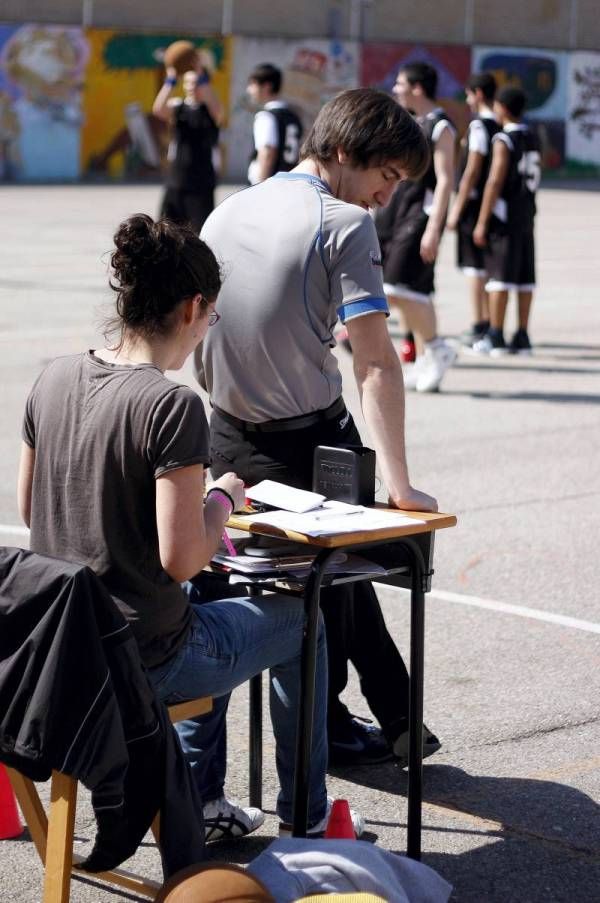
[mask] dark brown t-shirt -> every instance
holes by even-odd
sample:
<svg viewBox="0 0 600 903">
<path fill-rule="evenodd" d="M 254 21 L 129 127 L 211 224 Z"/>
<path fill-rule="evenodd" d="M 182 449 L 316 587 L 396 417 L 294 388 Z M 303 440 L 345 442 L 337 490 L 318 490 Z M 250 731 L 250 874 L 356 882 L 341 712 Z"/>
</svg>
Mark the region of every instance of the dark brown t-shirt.
<svg viewBox="0 0 600 903">
<path fill-rule="evenodd" d="M 38 378 L 27 401 L 23 430 L 24 441 L 35 450 L 31 519 L 31 550 L 88 565 L 99 575 L 132 626 L 145 664 L 150 667 L 163 663 L 186 641 L 192 611 L 180 586 L 165 571 L 160 563 L 155 506 L 155 478 L 171 470 L 196 464 L 209 465 L 209 431 L 201 398 L 190 389 L 170 381 L 153 365 L 122 366 L 104 362 L 91 352 L 53 360 Z"/>
</svg>

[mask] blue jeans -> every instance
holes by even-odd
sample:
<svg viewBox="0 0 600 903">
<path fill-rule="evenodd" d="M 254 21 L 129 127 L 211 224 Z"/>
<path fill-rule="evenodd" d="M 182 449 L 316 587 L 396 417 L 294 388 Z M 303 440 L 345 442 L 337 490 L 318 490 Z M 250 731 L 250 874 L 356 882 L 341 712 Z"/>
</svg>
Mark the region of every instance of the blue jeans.
<svg viewBox="0 0 600 903">
<path fill-rule="evenodd" d="M 201 604 L 200 592 L 192 583 L 184 584 L 193 608 L 193 620 L 187 641 L 178 653 L 166 663 L 149 671 L 157 695 L 166 702 L 174 703 L 205 695 L 215 696 L 213 711 L 207 715 L 175 725 L 202 798 L 207 802 L 220 796 L 225 776 L 225 742 L 224 721 L 231 691 L 257 673 L 270 668 L 270 712 L 276 744 L 276 764 L 280 785 L 276 812 L 283 821 L 290 822 L 292 817 L 293 781 L 300 683 L 301 644 L 304 631 L 305 617 L 302 599 L 274 594 L 265 596 L 224 599 Z M 321 620 L 318 639 L 314 722 L 309 793 L 309 824 L 322 819 L 326 808 L 327 734 L 326 730 L 327 662 L 324 627 Z"/>
</svg>

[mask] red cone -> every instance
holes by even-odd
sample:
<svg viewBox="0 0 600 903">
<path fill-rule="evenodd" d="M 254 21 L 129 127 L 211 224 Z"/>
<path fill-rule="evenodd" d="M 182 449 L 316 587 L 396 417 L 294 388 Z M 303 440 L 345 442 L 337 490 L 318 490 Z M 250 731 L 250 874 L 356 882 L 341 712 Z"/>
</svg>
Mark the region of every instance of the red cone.
<svg viewBox="0 0 600 903">
<path fill-rule="evenodd" d="M 333 801 L 330 815 L 324 837 L 331 839 L 350 839 L 355 840 L 356 836 L 353 825 L 348 801 L 345 799 L 337 799 Z"/>
<path fill-rule="evenodd" d="M 0 840 L 19 836 L 23 831 L 23 827 L 20 820 L 18 812 L 15 797 L 8 776 L 4 767 L 0 764 Z"/>
</svg>

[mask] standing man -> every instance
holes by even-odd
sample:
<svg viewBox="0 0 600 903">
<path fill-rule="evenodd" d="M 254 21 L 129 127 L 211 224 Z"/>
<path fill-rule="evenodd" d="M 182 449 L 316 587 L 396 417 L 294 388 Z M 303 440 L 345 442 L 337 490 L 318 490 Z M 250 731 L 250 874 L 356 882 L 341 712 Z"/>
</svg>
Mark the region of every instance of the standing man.
<svg viewBox="0 0 600 903">
<path fill-rule="evenodd" d="M 484 258 L 489 280 L 486 285 L 490 299 L 490 326 L 486 335 L 474 345 L 474 351 L 497 356 L 507 353 L 530 355 L 532 350 L 528 332 L 528 325 L 535 284 L 534 220 L 536 212 L 535 195 L 541 178 L 541 158 L 538 138 L 521 118 L 526 105 L 526 96 L 520 88 L 506 86 L 499 91 L 493 108 L 502 128 L 492 139 L 492 160 L 479 215 L 473 234 L 474 243 L 485 251 Z M 509 290 L 516 290 L 518 301 L 518 327 L 508 347 L 504 342 L 504 323 Z"/>
<path fill-rule="evenodd" d="M 496 88 L 496 81 L 490 72 L 471 75 L 466 90 L 466 101 L 474 117 L 470 123 L 463 144 L 460 179 L 456 196 L 448 217 L 447 228 L 457 230 L 457 264 L 469 281 L 472 316 L 472 327 L 464 336 L 465 344 L 471 347 L 486 334 L 489 324 L 488 296 L 485 287 L 487 279 L 483 249 L 474 244 L 472 234 L 479 215 L 483 191 L 490 168 L 492 138 L 500 128 L 492 109 Z"/>
<path fill-rule="evenodd" d="M 400 106 L 413 113 L 426 138 L 431 154 L 430 166 L 419 180 L 399 186 L 389 207 L 375 217 L 382 250 L 384 285 L 388 300 L 399 307 L 416 342 L 417 358 L 413 366 L 405 368 L 404 382 L 406 387 L 421 392 L 437 391 L 445 373 L 456 357 L 454 349 L 438 336 L 436 315 L 433 303 L 434 269 L 445 221 L 454 179 L 454 155 L 455 129 L 444 111 L 435 101 L 438 77 L 435 69 L 427 63 L 415 62 L 403 67 L 398 73 L 393 93 Z"/>
<path fill-rule="evenodd" d="M 247 94 L 254 106 L 262 108 L 256 113 L 253 126 L 254 149 L 248 171 L 248 180 L 251 185 L 261 182 L 280 171 L 289 172 L 298 162 L 303 129 L 299 116 L 279 97 L 282 81 L 282 72 L 271 63 L 263 63 L 254 68 L 248 79 Z"/>
<path fill-rule="evenodd" d="M 183 76 L 184 98 L 173 98 L 172 93 L 177 83 L 177 70 L 173 67 L 167 67 L 165 81 L 153 103 L 152 113 L 172 126 L 173 134 L 168 153 L 169 166 L 165 191 L 159 215 L 179 224 L 188 224 L 198 233 L 214 207 L 214 191 L 216 183 L 216 176 L 213 164 L 213 152 L 217 145 L 220 126 L 223 120 L 222 106 L 210 84 L 210 76 L 207 62 L 198 54 L 198 69 L 185 72 Z"/>
<path fill-rule="evenodd" d="M 386 205 L 400 180 L 419 177 L 428 163 L 427 145 L 419 126 L 387 95 L 369 88 L 342 92 L 322 108 L 304 144 L 299 166 L 225 200 L 206 222 L 202 235 L 222 262 L 227 274 L 219 299 L 220 322 L 196 355 L 199 381 L 211 396 L 211 468 L 214 476 L 233 469 L 249 486 L 267 477 L 309 490 L 312 486 L 313 451 L 319 445 L 361 444 L 354 422 L 343 401 L 341 375 L 333 353 L 333 331 L 338 318 L 346 325 L 353 349 L 355 378 L 390 503 L 401 509 L 436 510 L 436 500 L 411 486 L 405 452 L 402 370 L 385 325 L 388 310 L 383 288 L 379 246 L 369 209 Z M 386 628 L 377 597 L 369 582 L 325 591 L 323 606 L 328 638 L 329 677 L 328 720 L 330 765 L 378 763 L 395 755 L 407 762 L 408 678 L 405 665 Z M 352 717 L 339 698 L 347 683 L 349 659 L 356 666 L 366 700 L 384 732 Z M 441 746 L 435 735 L 424 729 L 424 755 L 434 752 Z"/>
</svg>

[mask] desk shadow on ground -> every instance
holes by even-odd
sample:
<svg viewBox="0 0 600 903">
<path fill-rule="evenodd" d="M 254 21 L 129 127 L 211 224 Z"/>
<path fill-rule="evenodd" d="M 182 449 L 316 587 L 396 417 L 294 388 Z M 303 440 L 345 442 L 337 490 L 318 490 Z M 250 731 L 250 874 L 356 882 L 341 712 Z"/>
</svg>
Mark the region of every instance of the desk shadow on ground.
<svg viewBox="0 0 600 903">
<path fill-rule="evenodd" d="M 472 775 L 454 766 L 426 764 L 424 768 L 424 801 L 446 811 L 423 810 L 423 846 L 428 847 L 427 836 L 437 835 L 436 847 L 441 833 L 448 838 L 448 852 L 425 853 L 422 859 L 455 886 L 452 899 L 464 903 L 568 903 L 600 900 L 600 807 L 583 792 L 557 782 L 524 778 L 502 778 Z M 395 795 L 407 796 L 407 775 L 392 763 L 374 768 L 356 768 L 342 772 L 345 780 Z M 474 848 L 463 852 L 451 853 L 457 842 L 464 846 L 465 837 L 479 837 L 482 841 Z M 402 824 L 367 818 L 367 829 L 406 827 Z M 439 824 L 442 819 L 451 825 Z"/>
</svg>

